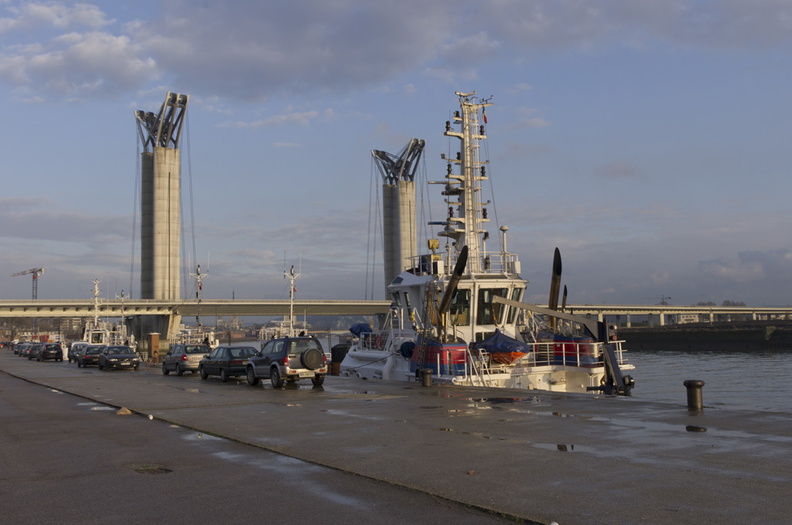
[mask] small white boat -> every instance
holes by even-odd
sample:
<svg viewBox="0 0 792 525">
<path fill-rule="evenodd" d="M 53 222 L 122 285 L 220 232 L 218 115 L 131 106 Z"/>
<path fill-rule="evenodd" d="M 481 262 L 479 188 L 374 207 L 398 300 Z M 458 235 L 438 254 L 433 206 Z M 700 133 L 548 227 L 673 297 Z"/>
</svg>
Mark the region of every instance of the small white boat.
<svg viewBox="0 0 792 525">
<path fill-rule="evenodd" d="M 340 374 L 370 379 L 415 381 L 430 373 L 432 380 L 460 385 L 570 392 L 600 392 L 629 395 L 634 381 L 622 371 L 633 368 L 623 360 L 622 341 L 612 340 L 607 325 L 559 311 L 560 255 L 556 250 L 549 308 L 539 307 L 521 302 L 528 282 L 520 277 L 520 263 L 517 255 L 507 252 L 507 226 L 500 226 L 500 250 L 487 252 L 488 202 L 483 202 L 481 183 L 487 180 L 488 161 L 482 157 L 486 119 L 485 108 L 492 105 L 490 99 L 480 99 L 473 93 L 457 93 L 461 108 L 445 126 L 445 136 L 458 139 L 461 147 L 455 157 L 442 156 L 447 162 L 446 180 L 432 183 L 442 185 L 448 212 L 444 220 L 428 223 L 442 228 L 438 235 L 447 239 L 441 250 L 439 239 L 428 239 L 429 253 L 407 259 L 409 263 L 387 286 L 388 297 L 393 301 L 390 313 L 382 329 L 375 330 L 363 322 L 350 328 L 356 338 L 340 365 Z M 400 188 L 382 191 L 394 201 L 383 203 L 387 213 L 406 208 L 398 199 L 412 199 Z M 386 219 L 386 231 L 389 224 L 410 224 L 402 217 Z M 386 176 L 384 186 L 399 184 L 398 176 Z M 390 159 L 393 168 L 402 170 L 407 163 Z M 409 162 L 418 162 L 414 155 Z M 387 253 L 389 240 L 385 239 Z"/>
<path fill-rule="evenodd" d="M 87 321 L 84 330 L 82 340 L 91 344 L 114 345 L 125 345 L 135 349 L 136 345 L 133 334 L 128 333 L 123 308 L 123 301 L 126 297 L 122 294 L 120 298 L 122 302 L 121 317 L 120 322 L 114 323 L 100 319 L 101 290 L 99 288 L 100 280 L 96 279 L 92 281 L 94 285 L 93 292 L 93 302 L 94 306 L 93 317 Z"/>
</svg>

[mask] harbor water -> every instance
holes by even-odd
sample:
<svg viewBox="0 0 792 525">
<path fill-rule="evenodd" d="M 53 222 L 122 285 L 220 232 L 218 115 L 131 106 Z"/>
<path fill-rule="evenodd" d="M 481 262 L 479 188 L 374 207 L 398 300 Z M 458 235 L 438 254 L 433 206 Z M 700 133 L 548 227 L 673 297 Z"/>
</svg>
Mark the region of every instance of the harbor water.
<svg viewBox="0 0 792 525">
<path fill-rule="evenodd" d="M 792 413 L 792 352 L 747 353 L 644 351 L 633 351 L 626 354 L 628 362 L 635 365 L 635 370 L 629 372 L 637 380 L 632 397 L 642 400 L 686 405 L 686 391 L 683 382 L 689 379 L 704 380 L 703 399 L 705 407 Z"/>
</svg>

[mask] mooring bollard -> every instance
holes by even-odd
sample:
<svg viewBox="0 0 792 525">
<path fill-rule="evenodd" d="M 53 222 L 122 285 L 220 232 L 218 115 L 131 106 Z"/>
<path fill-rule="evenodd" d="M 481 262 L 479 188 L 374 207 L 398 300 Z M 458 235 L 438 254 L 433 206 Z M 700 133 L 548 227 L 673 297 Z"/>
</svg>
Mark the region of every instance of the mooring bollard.
<svg viewBox="0 0 792 525">
<path fill-rule="evenodd" d="M 432 382 L 432 370 L 430 369 L 421 369 L 420 373 L 421 375 L 421 379 L 422 385 L 423 387 L 427 387 L 431 386 Z"/>
<path fill-rule="evenodd" d="M 703 407 L 703 395 L 702 390 L 705 382 L 701 380 L 687 380 L 683 383 L 687 390 L 687 402 L 689 410 L 701 410 Z"/>
</svg>

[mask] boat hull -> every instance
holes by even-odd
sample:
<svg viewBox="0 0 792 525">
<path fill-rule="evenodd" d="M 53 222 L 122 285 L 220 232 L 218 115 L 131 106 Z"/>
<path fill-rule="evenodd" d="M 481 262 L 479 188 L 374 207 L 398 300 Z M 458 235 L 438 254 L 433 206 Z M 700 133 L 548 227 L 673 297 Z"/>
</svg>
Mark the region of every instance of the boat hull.
<svg viewBox="0 0 792 525">
<path fill-rule="evenodd" d="M 567 354 L 556 355 L 555 344 L 551 343 L 553 351 L 550 361 L 537 353 L 531 353 L 509 365 L 490 360 L 491 356 L 483 355 L 475 356 L 468 352 L 464 343 L 444 343 L 419 336 L 412 355 L 408 357 L 398 350 L 401 345 L 387 345 L 382 349 L 353 346 L 347 353 L 340 367 L 340 375 L 375 380 L 407 381 L 412 382 L 420 380 L 420 370 L 430 370 L 434 383 L 478 387 L 518 389 L 573 393 L 583 393 L 595 391 L 605 383 L 606 369 L 600 361 L 579 366 L 573 364 L 587 359 L 588 350 L 578 342 L 559 341 L 558 345 L 577 345 L 583 348 L 572 355 L 569 347 L 560 347 L 559 351 Z M 557 359 L 568 364 L 556 364 Z"/>
</svg>

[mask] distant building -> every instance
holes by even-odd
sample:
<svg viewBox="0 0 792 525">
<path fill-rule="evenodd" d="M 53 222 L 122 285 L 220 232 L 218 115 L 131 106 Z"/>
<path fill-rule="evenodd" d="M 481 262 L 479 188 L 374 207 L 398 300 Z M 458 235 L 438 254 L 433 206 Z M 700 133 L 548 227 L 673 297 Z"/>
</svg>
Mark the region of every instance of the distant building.
<svg viewBox="0 0 792 525">
<path fill-rule="evenodd" d="M 682 324 L 695 323 L 701 322 L 700 314 L 688 313 L 681 313 L 677 315 L 677 320 L 678 324 Z"/>
</svg>

